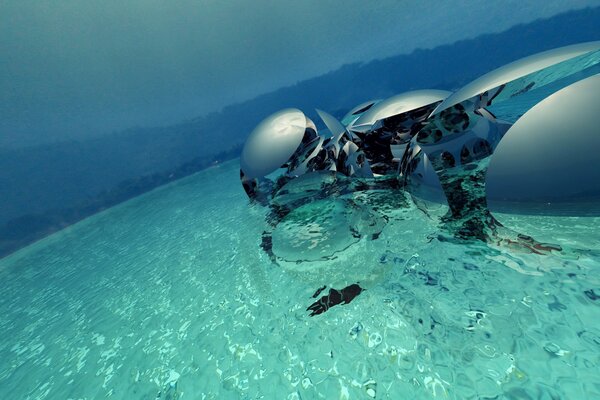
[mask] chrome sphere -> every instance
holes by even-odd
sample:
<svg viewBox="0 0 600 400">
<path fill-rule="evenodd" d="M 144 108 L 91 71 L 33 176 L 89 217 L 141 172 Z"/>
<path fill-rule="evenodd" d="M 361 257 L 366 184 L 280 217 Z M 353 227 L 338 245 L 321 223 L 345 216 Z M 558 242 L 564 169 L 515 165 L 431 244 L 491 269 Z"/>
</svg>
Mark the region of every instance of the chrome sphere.
<svg viewBox="0 0 600 400">
<path fill-rule="evenodd" d="M 294 153 L 302 141 L 307 125 L 307 120 L 302 111 L 294 108 L 289 108 L 277 112 L 264 119 L 250 134 L 244 146 L 240 160 L 240 166 L 245 176 L 249 179 L 261 178 L 276 170 L 286 163 Z"/>
</svg>

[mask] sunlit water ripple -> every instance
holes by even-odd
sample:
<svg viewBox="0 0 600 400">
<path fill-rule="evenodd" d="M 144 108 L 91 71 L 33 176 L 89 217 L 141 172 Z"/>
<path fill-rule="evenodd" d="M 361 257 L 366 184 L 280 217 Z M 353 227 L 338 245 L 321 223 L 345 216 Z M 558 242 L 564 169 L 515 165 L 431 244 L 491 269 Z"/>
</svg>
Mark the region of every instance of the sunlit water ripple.
<svg viewBox="0 0 600 400">
<path fill-rule="evenodd" d="M 263 209 L 249 206 L 238 180 L 237 160 L 197 174 L 113 208 L 43 240 L 0 261 L 0 275 L 3 285 L 0 301 L 0 390 L 4 399 L 86 399 L 110 397 L 128 399 L 276 399 L 447 398 L 600 398 L 600 259 L 583 251 L 579 256 L 519 254 L 481 244 L 461 244 L 436 240 L 440 223 L 412 205 L 395 213 L 377 240 L 360 239 L 333 261 L 313 262 L 308 270 L 274 265 L 260 247 L 265 221 Z M 498 215 L 507 226 L 543 241 L 585 249 L 600 249 L 599 218 Z M 337 306 L 320 315 L 310 318 L 306 310 L 316 289 L 324 285 L 337 288 L 359 281 L 366 290 L 350 304 Z"/>
</svg>

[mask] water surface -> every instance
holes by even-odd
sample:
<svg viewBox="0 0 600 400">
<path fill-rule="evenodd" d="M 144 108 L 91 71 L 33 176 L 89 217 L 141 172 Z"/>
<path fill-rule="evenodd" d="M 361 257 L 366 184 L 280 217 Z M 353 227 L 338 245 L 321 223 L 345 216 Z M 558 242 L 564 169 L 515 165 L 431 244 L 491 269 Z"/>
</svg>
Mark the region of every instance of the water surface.
<svg viewBox="0 0 600 400">
<path fill-rule="evenodd" d="M 18 399 L 89 399 L 110 397 L 128 399 L 295 399 L 430 398 L 600 398 L 600 308 L 600 259 L 588 250 L 600 250 L 599 217 L 497 215 L 505 225 L 540 240 L 582 250 L 577 254 L 539 255 L 513 252 L 479 243 L 464 244 L 438 240 L 441 209 L 426 215 L 407 197 L 404 207 L 387 212 L 389 220 L 375 241 L 365 236 L 340 249 L 332 260 L 274 264 L 260 247 L 262 231 L 266 229 L 264 208 L 249 205 L 240 184 L 236 160 L 158 189 L 80 222 L 0 261 L 0 275 L 3 285 L 0 307 L 0 389 L 4 397 Z M 351 304 L 338 306 L 311 318 L 306 309 L 314 300 L 311 295 L 323 285 L 340 289 L 358 281 L 365 290 Z"/>
</svg>

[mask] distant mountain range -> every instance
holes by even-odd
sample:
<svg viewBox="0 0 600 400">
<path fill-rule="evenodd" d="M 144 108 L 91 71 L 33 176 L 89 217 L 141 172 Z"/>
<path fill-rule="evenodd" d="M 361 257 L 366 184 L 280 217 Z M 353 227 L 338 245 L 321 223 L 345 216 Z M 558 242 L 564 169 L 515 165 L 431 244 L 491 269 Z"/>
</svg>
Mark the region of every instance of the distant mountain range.
<svg viewBox="0 0 600 400">
<path fill-rule="evenodd" d="M 561 14 L 551 18 L 516 26 L 502 33 L 485 35 L 434 48 L 365 63 L 348 64 L 335 71 L 225 108 L 221 111 L 176 125 L 149 129 L 133 129 L 85 141 L 72 141 L 11 150 L 0 150 L 0 185 L 2 204 L 0 208 L 0 256 L 98 211 L 173 180 L 195 172 L 211 164 L 238 156 L 245 138 L 257 123 L 271 113 L 286 107 L 299 107 L 319 125 L 314 108 L 324 109 L 339 117 L 355 105 L 368 99 L 383 98 L 408 90 L 426 88 L 456 90 L 473 79 L 503 64 L 540 51 L 575 43 L 600 39 L 600 7 Z"/>
</svg>

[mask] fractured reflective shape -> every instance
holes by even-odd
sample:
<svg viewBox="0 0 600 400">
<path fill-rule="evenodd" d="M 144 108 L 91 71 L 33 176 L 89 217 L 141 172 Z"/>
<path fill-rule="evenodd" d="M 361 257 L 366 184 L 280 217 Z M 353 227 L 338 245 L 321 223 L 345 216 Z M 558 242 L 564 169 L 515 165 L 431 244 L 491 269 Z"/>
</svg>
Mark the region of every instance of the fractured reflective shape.
<svg viewBox="0 0 600 400">
<path fill-rule="evenodd" d="M 242 182 L 248 196 L 270 207 L 272 232 L 266 232 L 263 239 L 272 246 L 275 241 L 280 251 L 279 258 L 294 262 L 322 259 L 332 252 L 319 248 L 321 241 L 327 248 L 341 251 L 352 244 L 362 234 L 343 220 L 339 207 L 368 207 L 343 198 L 349 193 L 376 189 L 405 190 L 418 198 L 419 194 L 443 191 L 448 204 L 448 213 L 442 218 L 443 226 L 457 238 L 490 241 L 537 252 L 554 251 L 560 247 L 538 243 L 530 237 L 507 230 L 492 216 L 487 207 L 486 180 L 489 165 L 494 166 L 490 176 L 526 168 L 533 162 L 562 162 L 558 157 L 546 157 L 535 151 L 561 139 L 567 152 L 569 144 L 566 135 L 574 135 L 573 145 L 583 146 L 587 143 L 599 147 L 590 137 L 598 131 L 594 120 L 599 102 L 600 42 L 588 42 L 539 53 L 508 64 L 480 77 L 454 93 L 440 90 L 420 90 L 403 93 L 382 101 L 372 100 L 356 106 L 340 121 L 324 111 L 316 110 L 327 129 L 318 132 L 316 125 L 298 109 L 285 109 L 265 119 L 249 136 L 240 160 Z M 494 113 L 506 104 L 515 104 L 520 113 L 505 120 Z M 305 232 L 300 227 L 310 219 L 311 212 L 320 215 L 323 222 Z M 489 163 L 498 145 L 501 152 L 498 161 Z M 584 146 L 575 151 L 581 153 Z"/>
</svg>

